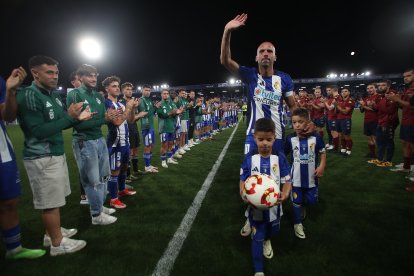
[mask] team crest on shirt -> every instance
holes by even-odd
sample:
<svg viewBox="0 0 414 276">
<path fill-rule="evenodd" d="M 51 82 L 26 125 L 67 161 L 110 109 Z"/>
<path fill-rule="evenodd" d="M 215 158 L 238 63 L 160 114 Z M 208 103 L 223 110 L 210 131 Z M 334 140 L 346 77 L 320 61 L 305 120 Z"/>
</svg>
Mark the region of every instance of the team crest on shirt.
<svg viewBox="0 0 414 276">
<path fill-rule="evenodd" d="M 298 196 L 296 192 L 292 192 L 294 193 L 292 194 L 294 199 L 296 199 Z"/>
<path fill-rule="evenodd" d="M 96 98 L 96 102 L 99 104 L 101 104 L 101 102 L 99 98 Z"/>
<path fill-rule="evenodd" d="M 276 81 L 275 81 L 273 85 L 273 88 L 277 91 L 279 91 L 281 87 L 280 82 Z"/>
<path fill-rule="evenodd" d="M 116 162 L 117 167 L 120 167 L 121 166 L 121 162 L 119 161 Z"/>
<path fill-rule="evenodd" d="M 273 164 L 272 169 L 273 172 L 276 173 L 278 172 L 278 165 L 277 164 Z"/>
<path fill-rule="evenodd" d="M 49 117 L 52 121 L 54 118 L 54 113 L 53 109 L 50 109 L 49 112 Z"/>
<path fill-rule="evenodd" d="M 310 144 L 310 150 L 313 152 L 315 149 L 315 145 L 316 147 L 315 143 L 311 143 L 313 144 Z"/>
</svg>

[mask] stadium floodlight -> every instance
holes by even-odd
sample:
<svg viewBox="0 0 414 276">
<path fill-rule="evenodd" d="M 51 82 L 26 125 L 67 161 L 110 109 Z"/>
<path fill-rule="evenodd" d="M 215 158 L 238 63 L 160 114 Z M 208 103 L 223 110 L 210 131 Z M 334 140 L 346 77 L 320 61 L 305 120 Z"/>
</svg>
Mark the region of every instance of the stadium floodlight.
<svg viewBox="0 0 414 276">
<path fill-rule="evenodd" d="M 367 76 L 368 76 L 372 73 L 370 71 L 366 71 L 365 74 Z"/>
<path fill-rule="evenodd" d="M 354 73 L 351 73 L 350 77 L 351 75 L 351 77 L 354 76 Z"/>
<path fill-rule="evenodd" d="M 345 72 L 344 77 L 347 77 L 349 75 L 346 73 Z"/>
<path fill-rule="evenodd" d="M 229 82 L 232 86 L 235 82 L 235 79 L 231 78 L 229 81 Z"/>
<path fill-rule="evenodd" d="M 351 56 L 355 55 L 355 52 L 353 50 L 350 54 Z"/>
<path fill-rule="evenodd" d="M 143 87 L 139 86 L 137 88 L 140 92 L 142 88 Z"/>
<path fill-rule="evenodd" d="M 102 48 L 100 44 L 96 39 L 89 37 L 85 38 L 84 38 L 79 41 L 79 46 L 81 51 L 87 58 L 95 60 L 100 58 L 102 54 Z"/>
</svg>

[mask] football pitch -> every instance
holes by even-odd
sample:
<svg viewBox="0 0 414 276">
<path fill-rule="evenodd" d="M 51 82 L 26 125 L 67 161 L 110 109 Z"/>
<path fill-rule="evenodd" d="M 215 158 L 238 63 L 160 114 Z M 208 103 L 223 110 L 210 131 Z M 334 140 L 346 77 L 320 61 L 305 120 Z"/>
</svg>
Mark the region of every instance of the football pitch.
<svg viewBox="0 0 414 276">
<path fill-rule="evenodd" d="M 354 145 L 351 158 L 328 153 L 326 171 L 319 188 L 319 203 L 308 210 L 308 216 L 304 222 L 306 239 L 300 240 L 294 236 L 291 203 L 285 202 L 280 234 L 272 238 L 274 258 L 265 262 L 265 275 L 413 275 L 414 251 L 414 193 L 406 191 L 405 187 L 414 183 L 404 178 L 404 174 L 393 172 L 366 162 L 367 144 L 362 132 L 362 117 L 357 109 L 353 117 L 353 135 Z M 128 208 L 115 212 L 118 222 L 107 226 L 92 226 L 87 205 L 80 205 L 78 175 L 71 148 L 71 130 L 64 131 L 65 146 L 71 182 L 72 193 L 67 199 L 67 205 L 61 209 L 62 226 L 79 229 L 75 238 L 87 240 L 87 246 L 77 253 L 55 257 L 46 256 L 35 260 L 6 261 L 0 256 L 0 275 L 152 275 L 161 257 L 234 130 L 230 128 L 223 131 L 212 140 L 193 147 L 177 164 L 165 169 L 160 166 L 158 137 L 153 152 L 153 165 L 160 167 L 160 173 L 153 175 L 144 175 L 132 184 L 138 192 L 135 196 L 123 199 Z M 213 179 L 187 236 L 173 265 L 170 275 L 254 275 L 250 252 L 250 238 L 241 237 L 239 232 L 244 222 L 244 206 L 238 194 L 240 164 L 242 160 L 246 126 L 241 122 Z M 9 125 L 8 132 L 14 145 L 19 164 L 23 192 L 18 205 L 21 223 L 23 246 L 31 248 L 41 248 L 44 234 L 39 211 L 33 209 L 31 192 L 22 162 L 23 135 L 19 127 Z M 402 152 L 397 129 L 394 162 L 401 163 Z M 139 165 L 143 171 L 143 162 L 140 156 Z M 0 252 L 6 252 L 3 245 Z"/>
</svg>

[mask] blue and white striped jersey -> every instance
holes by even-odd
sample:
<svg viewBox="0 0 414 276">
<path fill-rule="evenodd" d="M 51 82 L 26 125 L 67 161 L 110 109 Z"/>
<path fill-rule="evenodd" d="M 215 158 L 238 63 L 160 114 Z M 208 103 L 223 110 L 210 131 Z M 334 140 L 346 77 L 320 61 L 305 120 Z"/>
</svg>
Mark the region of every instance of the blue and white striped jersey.
<svg viewBox="0 0 414 276">
<path fill-rule="evenodd" d="M 15 160 L 15 156 L 13 150 L 12 144 L 7 134 L 5 126 L 2 120 L 0 120 L 0 162 L 3 163 L 9 162 Z M 0 76 L 0 104 L 1 104 L 5 102 L 6 94 L 6 84 L 4 80 Z"/>
<path fill-rule="evenodd" d="M 289 164 L 285 156 L 281 152 L 280 156 L 275 155 L 271 155 L 266 158 L 262 157 L 258 154 L 250 155 L 246 155 L 241 166 L 240 175 L 240 180 L 245 181 L 250 175 L 266 174 L 272 177 L 280 187 L 280 184 L 284 184 L 286 181 L 290 180 L 289 170 L 290 170 Z M 273 221 L 282 215 L 282 211 L 279 205 L 271 207 L 269 210 L 269 221 Z M 246 217 L 249 211 L 250 210 L 246 210 Z"/>
<path fill-rule="evenodd" d="M 107 123 L 108 129 L 107 142 L 107 146 L 110 147 L 126 146 L 129 145 L 129 134 L 127 120 L 126 120 L 119 126 L 115 126 L 115 125 L 111 123 Z M 109 99 L 105 99 L 105 108 L 108 109 L 112 108 L 115 109 L 119 109 L 121 108 L 124 112 L 125 110 L 125 105 L 119 102 L 115 102 Z"/>
<path fill-rule="evenodd" d="M 286 140 L 286 152 L 291 152 L 292 156 L 292 167 L 291 169 L 292 185 L 294 187 L 311 188 L 318 185 L 318 179 L 315 175 L 315 170 L 319 164 L 319 153 L 325 153 L 325 145 L 322 138 L 319 134 L 315 134 L 309 137 L 305 138 L 300 138 L 294 134 L 290 134 Z"/>
<path fill-rule="evenodd" d="M 284 128 L 283 117 L 283 99 L 289 96 L 293 96 L 293 81 L 289 75 L 280 71 L 276 71 L 274 75 L 270 77 L 262 77 L 257 70 L 257 68 L 249 68 L 241 65 L 239 69 L 239 74 L 242 80 L 248 86 L 248 103 L 250 110 L 250 117 L 248 121 L 247 131 L 246 135 L 253 134 L 255 122 L 261 118 L 271 118 L 276 127 L 276 139 L 283 139 L 283 132 Z"/>
</svg>

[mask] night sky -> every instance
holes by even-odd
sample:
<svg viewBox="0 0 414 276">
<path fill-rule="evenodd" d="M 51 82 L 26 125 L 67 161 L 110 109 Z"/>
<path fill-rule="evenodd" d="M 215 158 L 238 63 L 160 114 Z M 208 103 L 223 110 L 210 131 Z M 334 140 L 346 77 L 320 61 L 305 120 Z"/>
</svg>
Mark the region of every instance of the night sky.
<svg viewBox="0 0 414 276">
<path fill-rule="evenodd" d="M 414 66 L 414 1 L 241 1 L 176 1 L 63 1 L 50 1 L 42 0 L 30 1 L 15 0 L 2 3 L 0 20 L 2 28 L 0 75 L 7 77 L 12 68 L 22 64 L 27 69 L 27 61 L 32 55 L 39 54 L 49 55 L 59 61 L 60 85 L 69 85 L 68 76 L 79 64 L 86 63 L 95 65 L 100 73 L 100 82 L 106 76 L 114 74 L 119 76 L 122 81 L 129 81 L 135 84 L 158 84 L 167 83 L 171 86 L 224 82 L 232 76 L 220 65 L 219 59 L 221 38 L 225 24 L 239 13 L 246 12 L 249 17 L 245 26 L 232 34 L 232 57 L 241 65 L 256 66 L 254 60 L 257 47 L 264 39 L 275 43 L 278 57 L 276 68 L 290 74 L 292 78 L 325 77 L 329 72 L 344 73 L 370 71 L 375 74 L 388 73 L 400 73 L 406 68 Z M 84 35 L 92 35 L 102 43 L 104 54 L 100 60 L 92 61 L 84 57 L 78 49 L 78 40 Z M 351 51 L 357 52 L 353 57 Z M 30 76 L 26 82 L 31 82 Z"/>
</svg>

